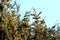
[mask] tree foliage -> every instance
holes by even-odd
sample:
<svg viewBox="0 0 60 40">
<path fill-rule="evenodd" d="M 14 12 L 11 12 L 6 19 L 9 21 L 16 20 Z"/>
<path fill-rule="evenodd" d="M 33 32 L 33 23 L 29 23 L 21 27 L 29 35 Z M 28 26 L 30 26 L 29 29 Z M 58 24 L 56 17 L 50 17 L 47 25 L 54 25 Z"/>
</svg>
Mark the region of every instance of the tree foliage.
<svg viewBox="0 0 60 40">
<path fill-rule="evenodd" d="M 16 0 L 13 6 L 10 2 L 11 0 L 1 0 L 1 3 L 0 3 L 0 40 L 60 40 L 60 33 L 59 30 L 56 31 L 56 30 L 54 29 L 56 25 L 55 25 L 50 29 L 45 27 L 45 26 L 42 25 L 46 24 L 44 19 L 40 20 L 41 19 L 41 16 L 40 15 L 42 12 L 36 13 L 36 11 L 35 8 L 33 8 L 34 12 L 33 14 L 30 14 L 30 12 L 26 12 L 26 14 L 24 15 L 24 17 L 22 21 L 20 20 L 21 15 L 20 14 L 17 14 L 19 10 L 19 6 L 18 5 L 16 10 L 11 10 L 14 9 L 13 7 L 16 5 Z M 33 19 L 36 20 L 32 24 L 30 24 L 30 16 L 33 16 Z M 34 28 L 31 27 L 31 26 L 34 26 Z M 31 33 L 33 33 L 33 35 Z M 18 10 L 16 11 L 16 10 Z M 9 11 L 8 11 L 9 10 Z"/>
</svg>

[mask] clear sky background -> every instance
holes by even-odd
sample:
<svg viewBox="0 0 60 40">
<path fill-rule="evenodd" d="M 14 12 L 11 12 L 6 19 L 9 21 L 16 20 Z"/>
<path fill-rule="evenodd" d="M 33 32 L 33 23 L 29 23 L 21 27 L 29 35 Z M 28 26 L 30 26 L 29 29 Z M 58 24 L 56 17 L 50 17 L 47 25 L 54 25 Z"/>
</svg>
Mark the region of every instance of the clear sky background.
<svg viewBox="0 0 60 40">
<path fill-rule="evenodd" d="M 60 22 L 60 0 L 19 0 L 21 1 L 17 0 L 16 0 L 18 4 L 20 4 L 20 12 L 22 15 L 22 16 L 26 13 L 24 12 L 31 10 L 32 12 L 32 7 L 34 7 L 35 8 L 37 13 L 40 13 L 38 12 L 42 11 L 41 18 L 42 16 L 42 19 L 46 16 L 45 20 L 48 27 L 50 27 L 56 23 L 56 19 L 57 20 L 59 20 L 57 22 Z M 15 0 L 11 0 L 14 1 L 15 1 Z M 23 18 L 24 17 L 22 17 L 22 18 Z M 32 23 L 32 20 L 31 21 Z"/>
<path fill-rule="evenodd" d="M 20 0 L 20 5 L 21 3 L 20 10 L 21 8 L 21 13 L 26 13 L 24 12 L 29 11 L 33 6 L 36 10 L 38 14 L 40 11 L 42 11 L 41 17 L 44 18 L 46 16 L 45 20 L 48 27 L 50 27 L 56 23 L 56 21 L 59 22 L 60 22 L 60 0 Z M 58 20 L 59 21 L 57 21 L 57 20 Z"/>
</svg>

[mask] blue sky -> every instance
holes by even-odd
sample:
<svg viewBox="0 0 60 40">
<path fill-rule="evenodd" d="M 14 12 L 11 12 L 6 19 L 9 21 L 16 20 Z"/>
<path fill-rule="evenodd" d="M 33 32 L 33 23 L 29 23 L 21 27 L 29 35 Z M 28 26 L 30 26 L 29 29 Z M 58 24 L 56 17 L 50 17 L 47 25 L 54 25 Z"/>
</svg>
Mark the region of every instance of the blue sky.
<svg viewBox="0 0 60 40">
<path fill-rule="evenodd" d="M 24 12 L 29 11 L 33 6 L 36 10 L 38 14 L 41 10 L 42 12 L 41 17 L 44 18 L 46 16 L 45 20 L 48 27 L 50 27 L 55 24 L 57 20 L 60 22 L 60 0 L 20 0 L 20 6 L 21 4 L 20 10 L 21 8 L 21 13 L 26 13 Z"/>
</svg>

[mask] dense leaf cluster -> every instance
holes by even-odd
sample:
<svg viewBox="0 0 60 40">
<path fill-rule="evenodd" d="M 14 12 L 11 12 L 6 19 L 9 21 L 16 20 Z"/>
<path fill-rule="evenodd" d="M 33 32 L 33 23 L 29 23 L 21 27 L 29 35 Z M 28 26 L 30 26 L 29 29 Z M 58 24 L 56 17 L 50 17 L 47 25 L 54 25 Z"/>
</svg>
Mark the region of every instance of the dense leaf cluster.
<svg viewBox="0 0 60 40">
<path fill-rule="evenodd" d="M 59 30 L 56 30 L 54 29 L 56 25 L 54 26 L 50 29 L 46 27 L 46 23 L 45 23 L 44 19 L 42 20 L 40 20 L 40 16 L 39 15 L 43 12 L 41 12 L 37 14 L 35 9 L 32 10 L 34 10 L 34 14 L 31 14 L 28 12 L 27 11 L 22 21 L 20 20 L 20 16 L 22 15 L 18 14 L 17 15 L 18 11 L 17 12 L 15 11 L 19 9 L 13 10 L 12 10 L 14 6 L 15 4 L 16 6 L 16 1 L 14 5 L 13 5 L 9 2 L 12 0 L 1 0 L 0 7 L 0 40 L 60 40 L 60 34 Z M 31 24 L 30 25 L 30 21 L 29 17 L 32 16 L 33 16 L 33 18 L 35 21 Z M 8 11 L 9 8 L 10 11 Z M 33 26 L 35 27 L 30 27 Z M 44 24 L 45 26 L 43 26 Z"/>
</svg>

